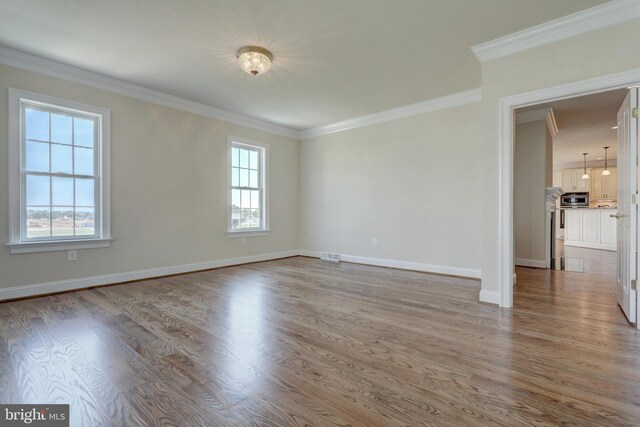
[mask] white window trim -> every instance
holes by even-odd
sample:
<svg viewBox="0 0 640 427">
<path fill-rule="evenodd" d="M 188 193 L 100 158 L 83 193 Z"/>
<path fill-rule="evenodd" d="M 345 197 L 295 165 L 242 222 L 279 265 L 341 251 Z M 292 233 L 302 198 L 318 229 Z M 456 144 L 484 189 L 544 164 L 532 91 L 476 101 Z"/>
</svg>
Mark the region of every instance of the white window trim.
<svg viewBox="0 0 640 427">
<path fill-rule="evenodd" d="M 57 251 L 76 249 L 103 248 L 109 246 L 112 239 L 111 235 L 110 200 L 110 110 L 63 99 L 13 88 L 9 88 L 8 128 L 9 153 L 8 157 L 9 163 L 9 240 L 7 244 L 12 254 Z M 100 156 L 99 168 L 100 184 L 100 228 L 98 238 L 70 240 L 28 241 L 21 241 L 22 208 L 21 173 L 21 99 L 54 105 L 69 109 L 92 113 L 101 116 L 99 136 Z"/>
<path fill-rule="evenodd" d="M 269 226 L 269 172 L 268 168 L 269 160 L 269 144 L 248 139 L 231 136 L 228 136 L 227 153 L 227 184 L 226 188 L 227 196 L 227 205 L 226 203 L 228 221 L 227 224 L 227 234 L 229 238 L 251 237 L 264 236 L 268 235 L 271 230 Z M 263 227 L 259 229 L 237 230 L 232 230 L 231 195 L 231 186 L 232 188 L 231 175 L 232 147 L 234 143 L 251 147 L 258 147 L 264 149 L 264 155 L 262 161 L 263 171 L 262 169 L 263 195 Z"/>
</svg>

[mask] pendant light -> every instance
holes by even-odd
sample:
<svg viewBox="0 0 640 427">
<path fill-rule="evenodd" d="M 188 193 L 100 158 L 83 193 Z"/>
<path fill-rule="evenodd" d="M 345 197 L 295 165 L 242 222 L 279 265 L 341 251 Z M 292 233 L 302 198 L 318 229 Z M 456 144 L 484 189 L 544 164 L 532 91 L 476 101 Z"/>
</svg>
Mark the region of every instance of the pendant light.
<svg viewBox="0 0 640 427">
<path fill-rule="evenodd" d="M 586 165 L 586 155 L 589 153 L 583 153 L 584 161 L 584 172 L 581 178 L 581 179 L 585 180 L 590 178 L 588 172 L 587 174 Z"/>
<path fill-rule="evenodd" d="M 603 176 L 610 176 L 611 174 L 610 170 L 608 170 L 607 155 L 607 150 L 611 147 L 606 146 L 608 147 L 604 147 L 605 153 L 605 158 L 604 169 L 601 174 Z"/>
</svg>

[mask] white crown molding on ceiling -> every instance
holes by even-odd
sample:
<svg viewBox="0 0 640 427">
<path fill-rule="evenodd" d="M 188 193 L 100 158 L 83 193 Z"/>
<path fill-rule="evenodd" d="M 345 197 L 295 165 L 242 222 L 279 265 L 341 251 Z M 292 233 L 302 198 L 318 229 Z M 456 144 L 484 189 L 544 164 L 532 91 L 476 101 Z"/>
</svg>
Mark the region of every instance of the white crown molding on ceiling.
<svg viewBox="0 0 640 427">
<path fill-rule="evenodd" d="M 584 162 L 570 162 L 568 163 L 558 163 L 553 165 L 553 170 L 558 171 L 568 169 L 582 169 L 584 166 Z M 587 160 L 587 168 L 604 168 L 604 160 Z M 608 159 L 608 167 L 617 167 L 617 159 Z"/>
<path fill-rule="evenodd" d="M 263 131 L 295 139 L 299 138 L 299 131 L 211 106 L 175 96 L 89 71 L 76 67 L 40 57 L 5 47 L 0 45 L 0 63 L 81 84 L 161 105 L 209 117 Z"/>
<path fill-rule="evenodd" d="M 483 62 L 510 55 L 522 51 L 553 42 L 640 17 L 640 0 L 613 0 L 608 2 L 570 15 L 546 22 L 524 30 L 477 45 L 471 48 L 478 59 Z"/>
<path fill-rule="evenodd" d="M 296 130 L 224 110 L 219 108 L 175 96 L 89 71 L 6 47 L 0 45 L 0 63 L 100 89 L 165 106 L 225 121 L 263 131 L 291 138 L 304 139 L 347 130 L 420 114 L 481 101 L 481 87 L 409 105 L 301 131 Z"/>
<path fill-rule="evenodd" d="M 519 124 L 537 121 L 545 120 L 550 133 L 554 137 L 558 134 L 558 129 L 554 113 L 552 108 L 544 108 L 530 111 L 522 112 L 516 114 L 516 124 Z"/>
<path fill-rule="evenodd" d="M 300 132 L 300 138 L 302 140 L 362 127 L 421 114 L 454 107 L 481 101 L 482 97 L 482 88 L 477 88 L 468 90 L 421 102 L 387 110 L 342 121 L 305 130 Z"/>
</svg>

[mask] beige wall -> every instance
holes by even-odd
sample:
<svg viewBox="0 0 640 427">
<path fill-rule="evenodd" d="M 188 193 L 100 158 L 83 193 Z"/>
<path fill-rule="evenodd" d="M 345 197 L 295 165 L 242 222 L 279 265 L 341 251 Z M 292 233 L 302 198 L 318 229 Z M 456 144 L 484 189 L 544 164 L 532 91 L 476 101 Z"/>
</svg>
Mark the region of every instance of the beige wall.
<svg viewBox="0 0 640 427">
<path fill-rule="evenodd" d="M 481 156 L 481 146 L 478 142 L 482 118 L 480 103 L 463 106 L 323 136 L 301 142 L 301 249 L 317 251 L 331 251 L 347 255 L 397 260 L 458 268 L 479 269 L 481 257 L 481 217 L 482 189 L 479 177 L 484 173 L 478 160 Z M 378 247 L 372 245 L 372 238 L 378 238 Z"/>
<path fill-rule="evenodd" d="M 531 122 L 517 124 L 515 130 L 514 157 L 514 241 L 516 264 L 532 266 L 531 261 L 545 263 L 545 188 L 551 185 L 553 170 L 551 137 L 545 120 Z"/>
<path fill-rule="evenodd" d="M 500 98 L 640 67 L 640 48 L 637 43 L 640 20 L 634 20 L 484 63 L 482 67 L 483 102 L 328 135 L 300 143 L 296 141 L 24 71 L 0 66 L 0 123 L 1 157 L 7 157 L 7 87 L 11 86 L 112 109 L 112 142 L 113 232 L 116 240 L 111 248 L 80 251 L 78 262 L 68 263 L 63 252 L 11 256 L 6 248 L 0 251 L 0 287 L 173 265 L 294 249 L 327 250 L 356 255 L 482 270 L 482 290 L 499 293 L 498 272 L 501 261 L 498 257 L 500 143 L 498 136 L 498 103 Z M 225 152 L 228 133 L 271 143 L 271 236 L 249 239 L 246 246 L 226 238 Z M 7 161 L 0 162 L 0 200 L 7 200 Z M 7 208 L 0 209 L 0 224 L 7 224 Z M 7 240 L 6 226 L 0 229 L 0 240 Z M 373 237 L 380 239 L 377 247 L 370 245 Z M 301 182 L 298 201 L 298 178 Z"/>
<path fill-rule="evenodd" d="M 0 247 L 0 288 L 201 262 L 298 249 L 298 178 L 299 142 L 213 119 L 145 102 L 34 73 L 0 65 L 0 225 L 0 242 L 8 242 L 7 121 L 8 88 L 12 87 L 112 109 L 111 143 L 112 233 L 115 240 L 110 248 L 79 251 L 77 262 L 67 262 L 65 252 L 11 255 L 6 247 Z M 227 135 L 252 139 L 270 144 L 270 224 L 273 231 L 269 236 L 248 238 L 245 246 L 240 239 L 229 239 L 226 234 L 227 220 Z"/>
<path fill-rule="evenodd" d="M 499 195 L 500 184 L 499 177 L 500 155 L 498 105 L 500 98 L 619 72 L 640 68 L 640 48 L 637 42 L 640 26 L 640 19 L 627 22 L 567 39 L 487 62 L 483 64 L 483 93 L 484 137 L 477 141 L 482 145 L 483 185 L 483 211 L 484 217 L 482 241 L 482 290 L 499 292 L 498 272 L 500 267 L 498 234 L 499 224 Z"/>
</svg>

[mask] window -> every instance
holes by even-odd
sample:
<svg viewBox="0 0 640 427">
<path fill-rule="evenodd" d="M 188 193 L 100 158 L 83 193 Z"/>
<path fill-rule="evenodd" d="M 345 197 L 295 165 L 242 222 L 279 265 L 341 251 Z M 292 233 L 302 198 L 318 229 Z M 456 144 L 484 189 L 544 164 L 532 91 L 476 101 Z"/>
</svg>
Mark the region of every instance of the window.
<svg viewBox="0 0 640 427">
<path fill-rule="evenodd" d="M 230 233 L 249 232 L 263 232 L 268 230 L 266 171 L 268 149 L 267 145 L 251 141 L 243 140 L 236 138 L 229 138 L 230 158 L 230 200 L 229 229 Z"/>
<path fill-rule="evenodd" d="M 10 204 L 11 240 L 9 246 L 13 253 L 74 249 L 108 246 L 110 240 L 108 206 L 108 140 L 109 110 L 94 107 L 10 88 Z"/>
</svg>

